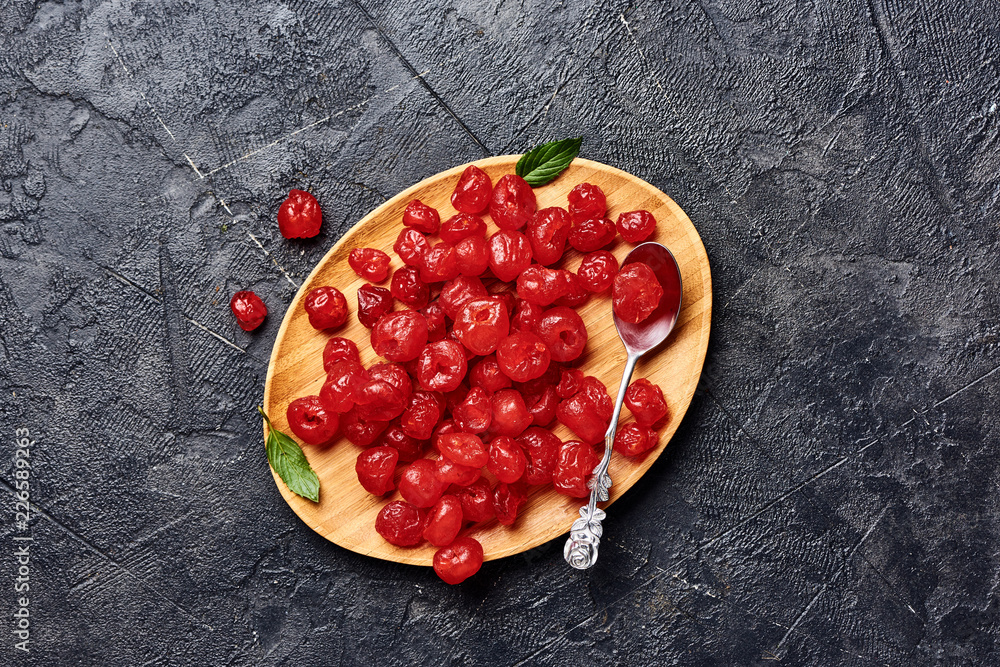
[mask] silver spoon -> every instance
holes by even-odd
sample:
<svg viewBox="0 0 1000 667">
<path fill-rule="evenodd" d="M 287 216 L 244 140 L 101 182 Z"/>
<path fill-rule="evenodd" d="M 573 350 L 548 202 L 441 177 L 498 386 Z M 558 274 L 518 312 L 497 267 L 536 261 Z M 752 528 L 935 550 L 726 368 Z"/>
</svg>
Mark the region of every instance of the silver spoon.
<svg viewBox="0 0 1000 667">
<path fill-rule="evenodd" d="M 648 318 L 637 324 L 625 322 L 613 312 L 614 323 L 627 353 L 627 360 L 609 428 L 605 436 L 605 452 L 589 484 L 591 491 L 588 504 L 580 509 L 581 518 L 574 522 L 564 549 L 564 557 L 567 563 L 577 569 L 586 569 L 596 564 L 600 539 L 603 533 L 602 520 L 606 518 L 605 512 L 596 507 L 597 502 L 606 502 L 609 498 L 608 490 L 612 485 L 608 470 L 618 421 L 625 395 L 638 359 L 664 341 L 675 326 L 681 306 L 682 289 L 680 271 L 675 259 L 667 248 L 658 243 L 648 242 L 636 246 L 622 262 L 622 268 L 631 263 L 640 262 L 647 264 L 653 271 L 663 288 L 663 295 L 657 308 Z"/>
</svg>

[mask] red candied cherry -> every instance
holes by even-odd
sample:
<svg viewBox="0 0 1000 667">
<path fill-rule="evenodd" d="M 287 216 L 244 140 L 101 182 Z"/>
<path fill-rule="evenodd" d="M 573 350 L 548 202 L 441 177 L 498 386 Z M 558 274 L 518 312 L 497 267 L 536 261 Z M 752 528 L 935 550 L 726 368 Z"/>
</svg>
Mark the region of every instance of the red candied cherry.
<svg viewBox="0 0 1000 667">
<path fill-rule="evenodd" d="M 565 495 L 576 498 L 588 497 L 590 493 L 587 482 L 599 460 L 591 445 L 580 441 L 568 441 L 563 444 L 559 451 L 557 462 L 553 475 L 553 485 L 556 491 Z"/>
<path fill-rule="evenodd" d="M 527 501 L 527 488 L 524 482 L 505 483 L 501 482 L 495 488 L 493 494 L 494 509 L 499 523 L 506 526 L 511 526 L 515 521 L 520 509 Z"/>
<path fill-rule="evenodd" d="M 517 277 L 516 286 L 518 297 L 528 302 L 541 306 L 547 306 L 569 293 L 571 285 L 571 273 L 562 269 L 551 269 L 537 265 L 532 265 L 526 269 Z"/>
<path fill-rule="evenodd" d="M 345 437 L 353 444 L 359 447 L 370 447 L 388 427 L 388 422 L 382 421 L 363 421 L 357 415 L 357 411 L 353 409 L 342 415 L 341 420 L 342 429 Z"/>
<path fill-rule="evenodd" d="M 418 459 L 404 469 L 398 485 L 401 496 L 408 502 L 419 508 L 430 508 L 441 498 L 446 486 L 437 476 L 435 462 L 428 459 Z"/>
<path fill-rule="evenodd" d="M 439 301 L 446 315 L 454 321 L 461 308 L 469 301 L 487 296 L 488 292 L 478 276 L 459 276 L 443 284 L 439 297 Z"/>
<path fill-rule="evenodd" d="M 420 278 L 419 270 L 413 267 L 407 266 L 396 270 L 393 274 L 390 286 L 391 295 L 412 309 L 419 310 L 428 304 L 430 297 L 430 289 Z"/>
<path fill-rule="evenodd" d="M 290 403 L 286 412 L 286 417 L 293 433 L 305 443 L 313 445 L 322 445 L 328 443 L 336 436 L 339 425 L 339 419 L 338 414 L 328 409 L 318 395 L 312 395 L 299 398 Z"/>
<path fill-rule="evenodd" d="M 517 300 L 516 293 L 502 289 L 507 286 L 498 283 L 496 286 L 499 291 L 491 296 L 502 301 L 506 308 L 508 313 L 513 313 Z"/>
<path fill-rule="evenodd" d="M 631 383 L 626 391 L 624 402 L 640 425 L 649 427 L 660 422 L 668 415 L 668 407 L 661 388 L 643 377 Z"/>
<path fill-rule="evenodd" d="M 531 245 L 535 261 L 543 265 L 549 265 L 558 261 L 563 255 L 571 226 L 571 220 L 569 214 L 564 209 L 557 207 L 550 207 L 538 211 L 527 224 L 526 233 Z"/>
<path fill-rule="evenodd" d="M 495 354 L 489 354 L 479 361 L 469 372 L 469 380 L 472 387 L 480 387 L 490 394 L 500 390 L 511 386 L 511 380 L 501 371 L 498 363 Z"/>
<path fill-rule="evenodd" d="M 569 214 L 573 222 L 577 222 L 597 218 L 602 218 L 607 210 L 606 196 L 598 186 L 587 183 L 581 183 L 574 187 L 568 194 Z"/>
<path fill-rule="evenodd" d="M 360 363 L 360 354 L 357 346 L 352 340 L 341 337 L 331 337 L 327 342 L 324 348 L 323 355 L 323 363 L 325 372 L 329 373 L 331 368 L 338 362 L 348 360 Z"/>
<path fill-rule="evenodd" d="M 406 371 L 399 365 L 392 363 L 378 363 L 368 369 L 369 381 L 361 386 L 355 394 L 355 408 L 359 418 L 368 421 L 388 421 L 402 414 L 412 393 L 412 383 Z"/>
<path fill-rule="evenodd" d="M 516 306 L 511 321 L 511 332 L 524 331 L 533 332 L 544 311 L 541 306 L 527 301 L 523 299 L 517 299 Z"/>
<path fill-rule="evenodd" d="M 416 378 L 420 387 L 427 391 L 451 392 L 459 387 L 467 371 L 467 361 L 462 347 L 459 343 L 445 339 L 440 341 L 427 344 L 421 352 L 417 359 Z"/>
<path fill-rule="evenodd" d="M 490 215 L 493 221 L 499 228 L 514 230 L 522 228 L 534 214 L 537 207 L 536 198 L 532 189 L 523 178 L 514 174 L 506 174 L 500 178 L 493 190 L 489 206 Z"/>
<path fill-rule="evenodd" d="M 442 455 L 461 465 L 477 468 L 483 467 L 488 461 L 488 453 L 482 441 L 478 436 L 468 433 L 452 433 L 439 436 L 435 442 L 435 446 Z"/>
<path fill-rule="evenodd" d="M 392 447 L 380 446 L 365 450 L 359 454 L 355 468 L 358 479 L 362 487 L 371 494 L 378 496 L 383 495 L 394 488 L 393 478 L 396 464 L 399 457 L 398 451 Z"/>
<path fill-rule="evenodd" d="M 348 262 L 353 271 L 359 276 L 373 282 L 382 282 L 388 275 L 390 259 L 385 252 L 372 248 L 355 248 L 349 253 Z"/>
<path fill-rule="evenodd" d="M 549 430 L 536 426 L 532 426 L 525 430 L 516 440 L 521 447 L 526 457 L 526 464 L 524 481 L 532 485 L 540 485 L 547 484 L 552 481 L 552 475 L 556 465 L 562 441 Z"/>
<path fill-rule="evenodd" d="M 586 253 L 598 250 L 608 245 L 615 239 L 617 232 L 615 225 L 606 218 L 595 218 L 585 220 L 575 221 L 568 237 L 569 244 L 575 249 L 581 252 Z"/>
<path fill-rule="evenodd" d="M 646 320 L 657 308 L 663 295 L 663 289 L 652 269 L 646 264 L 639 262 L 633 262 L 622 268 L 614 280 L 612 290 L 612 300 L 614 313 L 623 320 L 635 324 Z"/>
<path fill-rule="evenodd" d="M 346 299 L 338 289 L 330 286 L 321 286 L 311 290 L 305 297 L 304 306 L 311 326 L 318 330 L 335 328 L 345 324 L 348 314 L 348 308 Z"/>
<path fill-rule="evenodd" d="M 493 187 L 490 177 L 483 171 L 474 165 L 469 165 L 462 173 L 451 196 L 452 206 L 458 211 L 473 214 L 482 214 L 489 205 Z"/>
<path fill-rule="evenodd" d="M 456 538 L 462 527 L 463 521 L 461 502 L 457 496 L 451 495 L 443 495 L 429 512 L 426 525 L 423 532 L 423 537 L 434 546 L 441 547 L 451 544 Z"/>
<path fill-rule="evenodd" d="M 424 315 L 428 325 L 428 342 L 436 342 L 446 337 L 447 333 L 444 310 L 438 300 L 430 303 L 419 311 Z"/>
<path fill-rule="evenodd" d="M 391 292 L 384 288 L 366 283 L 357 289 L 358 311 L 358 320 L 365 327 L 371 329 L 383 315 L 393 310 L 393 300 Z"/>
<path fill-rule="evenodd" d="M 517 382 L 524 382 L 539 377 L 548 369 L 551 359 L 551 355 L 546 345 L 535 333 L 520 331 L 511 334 L 501 341 L 497 349 L 497 360 L 501 370 L 510 378 Z"/>
<path fill-rule="evenodd" d="M 261 298 L 252 291 L 237 291 L 231 299 L 230 308 L 242 330 L 251 331 L 259 327 L 267 315 L 267 309 Z"/>
<path fill-rule="evenodd" d="M 499 436 L 492 441 L 489 446 L 489 460 L 487 466 L 488 470 L 501 482 L 509 484 L 518 481 L 523 477 L 527 464 L 527 460 L 521 446 L 512 438 L 508 436 Z"/>
<path fill-rule="evenodd" d="M 582 370 L 571 368 L 565 368 L 561 370 L 559 382 L 556 388 L 557 394 L 561 399 L 569 398 L 577 393 L 585 376 Z"/>
<path fill-rule="evenodd" d="M 658 442 L 658 433 L 646 426 L 633 422 L 621 428 L 614 438 L 614 450 L 626 456 L 637 456 L 655 448 Z"/>
<path fill-rule="evenodd" d="M 400 427 L 402 431 L 412 438 L 419 440 L 425 440 L 429 439 L 443 414 L 444 405 L 443 401 L 438 395 L 421 390 L 415 390 L 411 396 L 406 408 L 400 417 Z"/>
<path fill-rule="evenodd" d="M 398 235 L 393 247 L 394 251 L 406 265 L 411 266 L 419 267 L 425 254 L 430 250 L 430 246 L 425 236 L 415 229 L 409 228 L 404 228 Z"/>
<path fill-rule="evenodd" d="M 443 282 L 453 279 L 458 275 L 457 255 L 453 246 L 440 241 L 432 247 L 423 255 L 419 266 L 421 279 L 426 283 Z"/>
<path fill-rule="evenodd" d="M 371 331 L 370 338 L 372 349 L 379 355 L 390 361 L 403 362 L 416 358 L 427 343 L 428 337 L 428 328 L 426 319 L 418 312 L 410 310 L 387 313 L 381 317 Z"/>
<path fill-rule="evenodd" d="M 480 433 L 486 431 L 490 426 L 492 414 L 492 408 L 489 394 L 482 387 L 472 387 L 465 398 L 453 411 L 453 419 L 460 430 L 466 433 Z"/>
<path fill-rule="evenodd" d="M 532 422 L 532 416 L 528 411 L 523 397 L 519 391 L 514 389 L 503 389 L 493 394 L 491 398 L 492 410 L 492 416 L 490 430 L 491 434 L 515 437 L 521 434 Z"/>
<path fill-rule="evenodd" d="M 464 378 L 455 389 L 444 393 L 448 413 L 449 412 L 453 412 L 456 407 L 464 400 L 470 388 Z M 458 431 L 457 427 L 453 430 Z"/>
<path fill-rule="evenodd" d="M 425 515 L 416 506 L 404 501 L 397 500 L 388 503 L 381 509 L 377 517 L 375 527 L 377 533 L 387 541 L 397 546 L 415 546 L 421 542 L 425 519 Z"/>
<path fill-rule="evenodd" d="M 548 426 L 556 419 L 558 406 L 560 399 L 556 392 L 556 387 L 550 384 L 544 386 L 540 391 L 530 394 L 524 396 L 525 404 L 532 418 L 532 424 L 538 426 Z"/>
<path fill-rule="evenodd" d="M 399 425 L 397 420 L 393 420 L 376 440 L 375 444 L 379 446 L 387 446 L 397 450 L 399 457 L 399 461 L 408 463 L 415 461 L 423 456 L 426 446 L 426 441 L 417 440 L 406 434 Z"/>
<path fill-rule="evenodd" d="M 577 393 L 571 397 L 562 401 L 557 410 L 558 419 L 572 430 L 580 439 L 589 444 L 594 444 L 602 440 L 609 426 L 613 410 L 613 403 L 603 383 L 595 377 L 587 376 L 583 380 Z"/>
<path fill-rule="evenodd" d="M 487 227 L 485 221 L 477 215 L 465 213 L 459 213 L 442 223 L 439 232 L 440 239 L 448 244 L 453 245 L 468 237 L 474 236 L 485 238 Z"/>
<path fill-rule="evenodd" d="M 476 523 L 490 520 L 496 516 L 492 501 L 492 491 L 490 485 L 485 478 L 481 478 L 462 489 L 459 496 L 462 504 L 464 519 Z"/>
<path fill-rule="evenodd" d="M 287 239 L 298 238 L 312 238 L 319 234 L 322 221 L 322 214 L 319 204 L 313 195 L 302 190 L 292 189 L 287 197 L 280 207 L 277 215 L 280 233 Z"/>
<path fill-rule="evenodd" d="M 459 584 L 478 572 L 483 562 L 484 554 L 481 544 L 471 537 L 461 537 L 455 539 L 450 545 L 443 547 L 436 552 L 433 559 L 433 566 L 436 574 L 446 583 L 453 585 Z"/>
<path fill-rule="evenodd" d="M 581 355 L 586 345 L 588 338 L 587 330 L 583 320 L 577 312 L 570 308 L 562 306 L 557 306 L 546 311 L 535 328 L 535 332 L 547 347 L 553 360 L 562 363 L 575 360 Z"/>
<path fill-rule="evenodd" d="M 478 276 L 484 273 L 489 267 L 489 255 L 487 242 L 485 238 L 478 236 L 470 236 L 459 241 L 455 246 L 457 261 L 457 267 L 460 275 L 469 276 Z"/>
<path fill-rule="evenodd" d="M 549 367 L 539 377 L 523 382 L 519 382 L 517 388 L 524 394 L 531 394 L 538 393 L 547 385 L 556 385 L 559 380 L 561 372 L 561 366 L 557 363 L 550 363 Z"/>
<path fill-rule="evenodd" d="M 496 277 L 505 282 L 511 282 L 523 271 L 529 267 L 531 262 L 531 247 L 529 241 L 522 233 L 512 230 L 501 230 L 491 236 L 488 242 L 489 258 L 489 265 Z"/>
<path fill-rule="evenodd" d="M 458 428 L 454 423 L 453 419 L 448 418 L 440 421 L 435 428 L 432 434 L 431 439 L 432 444 L 437 441 L 438 436 L 450 433 L 458 432 Z"/>
<path fill-rule="evenodd" d="M 555 301 L 555 305 L 573 308 L 578 307 L 587 301 L 591 295 L 577 275 L 567 271 L 568 292 Z"/>
<path fill-rule="evenodd" d="M 369 378 L 367 373 L 360 363 L 352 360 L 343 360 L 333 365 L 327 375 L 327 379 L 321 388 L 319 396 L 328 410 L 339 413 L 345 413 L 353 407 L 356 394 Z"/>
<path fill-rule="evenodd" d="M 481 469 L 477 467 L 467 466 L 456 463 L 443 456 L 437 460 L 437 472 L 439 479 L 448 484 L 452 484 L 461 487 L 465 487 L 471 485 L 479 479 L 481 475 Z"/>
<path fill-rule="evenodd" d="M 639 211 L 624 212 L 619 215 L 616 226 L 618 232 L 626 242 L 637 244 L 642 242 L 649 238 L 655 232 L 656 222 L 655 217 L 649 212 L 645 210 L 637 210 Z"/>
<path fill-rule="evenodd" d="M 610 288 L 619 268 L 618 261 L 611 252 L 600 250 L 585 255 L 577 271 L 577 275 L 584 287 L 591 292 L 596 293 L 603 292 Z"/>
<path fill-rule="evenodd" d="M 501 341 L 505 339 L 509 332 L 509 315 L 506 307 L 502 301 L 495 297 L 473 299 L 464 304 L 455 317 L 453 331 L 461 343 L 475 355 L 486 355 L 494 352 Z"/>
<path fill-rule="evenodd" d="M 437 210 L 423 203 L 419 200 L 412 200 L 405 208 L 403 216 L 403 224 L 405 227 L 412 228 L 427 234 L 432 234 L 438 231 L 440 223 L 440 216 Z"/>
</svg>

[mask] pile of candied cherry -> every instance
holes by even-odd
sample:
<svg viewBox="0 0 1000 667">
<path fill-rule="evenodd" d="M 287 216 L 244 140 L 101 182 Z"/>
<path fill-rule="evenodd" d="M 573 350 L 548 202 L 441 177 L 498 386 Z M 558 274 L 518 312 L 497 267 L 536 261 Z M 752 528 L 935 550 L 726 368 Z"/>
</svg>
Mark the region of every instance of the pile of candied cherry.
<svg viewBox="0 0 1000 667">
<path fill-rule="evenodd" d="M 640 243 L 654 234 L 656 221 L 649 211 L 622 212 L 615 225 L 607 216 L 606 197 L 598 186 L 582 182 L 568 194 L 568 207 L 537 208 L 534 190 L 518 175 L 504 174 L 495 185 L 483 170 L 469 165 L 459 179 L 450 200 L 457 214 L 442 222 L 438 211 L 415 199 L 407 205 L 393 250 L 405 265 L 392 273 L 388 288 L 377 284 L 389 279 L 390 256 L 375 248 L 353 248 L 348 259 L 351 269 L 368 281 L 357 290 L 357 318 L 369 330 L 372 349 L 386 361 L 363 368 L 356 343 L 343 337 L 330 337 L 322 356 L 327 378 L 319 394 L 295 399 L 286 410 L 291 431 L 303 442 L 322 447 L 340 434 L 362 449 L 356 464 L 357 479 L 366 491 L 382 497 L 397 487 L 401 498 L 386 503 L 379 512 L 374 529 L 388 542 L 405 548 L 426 541 L 438 548 L 433 560 L 434 569 L 445 582 L 457 584 L 478 571 L 483 559 L 482 545 L 470 536 L 458 537 L 464 526 L 496 519 L 503 526 L 513 525 L 531 486 L 550 485 L 570 498 L 589 495 L 588 480 L 600 457 L 593 445 L 603 441 L 614 407 L 604 383 L 574 366 L 584 351 L 589 333 L 576 309 L 592 295 L 611 291 L 616 314 L 637 323 L 655 311 L 663 290 L 646 264 L 628 264 L 623 270 L 607 248 L 619 235 L 629 243 Z M 640 378 L 628 388 L 624 402 L 635 419 L 618 430 L 613 448 L 625 456 L 637 456 L 654 448 L 669 411 L 660 387 Z M 313 328 L 327 331 L 344 325 L 349 313 L 347 298 L 333 286 L 320 286 L 308 292 L 303 303 Z M 294 190 L 278 214 L 283 234 L 318 228 L 319 207 L 308 193 Z M 584 254 L 576 273 L 559 267 L 567 245 Z M 558 419 L 579 438 L 564 442 L 548 429 Z M 487 236 L 486 211 L 499 230 Z"/>
</svg>

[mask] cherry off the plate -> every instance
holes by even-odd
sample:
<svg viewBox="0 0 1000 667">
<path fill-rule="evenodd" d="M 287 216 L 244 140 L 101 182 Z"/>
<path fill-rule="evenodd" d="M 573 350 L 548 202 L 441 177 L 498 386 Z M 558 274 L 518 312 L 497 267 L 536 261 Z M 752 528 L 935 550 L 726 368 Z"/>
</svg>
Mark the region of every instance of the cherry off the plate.
<svg viewBox="0 0 1000 667">
<path fill-rule="evenodd" d="M 644 181 L 615 168 L 579 158 L 552 183 L 535 189 L 538 207 L 565 206 L 568 191 L 583 181 L 599 186 L 607 196 L 608 214 L 612 219 L 622 212 L 645 208 L 657 218 L 657 231 L 651 239 L 668 247 L 675 256 L 683 278 L 683 304 L 669 347 L 649 353 L 637 366 L 636 377 L 645 377 L 662 387 L 671 413 L 655 450 L 634 460 L 613 455 L 609 470 L 615 480 L 610 503 L 628 490 L 649 468 L 674 434 L 694 394 L 707 347 L 711 315 L 711 279 L 707 257 L 698 233 L 682 210 L 666 195 Z M 311 289 L 324 285 L 334 286 L 343 292 L 354 311 L 356 290 L 366 282 L 352 271 L 346 259 L 353 248 L 373 247 L 391 254 L 393 271 L 402 265 L 392 251 L 406 205 L 415 198 L 439 210 L 443 219 L 456 213 L 450 204 L 450 194 L 466 164 L 431 177 L 407 189 L 363 218 L 328 252 L 305 281 L 285 315 L 272 352 L 265 387 L 264 406 L 276 429 L 289 432 L 285 411 L 289 403 L 299 397 L 318 393 L 325 378 L 321 352 L 331 335 L 356 341 L 365 367 L 378 360 L 369 343 L 369 331 L 352 315 L 341 329 L 329 333 L 311 328 L 301 301 Z M 384 541 L 374 530 L 375 517 L 388 498 L 371 496 L 358 483 L 354 468 L 360 450 L 342 438 L 323 448 L 302 448 L 320 479 L 320 501 L 316 503 L 293 495 L 275 475 L 277 487 L 294 511 L 314 530 L 338 545 L 360 553 L 403 563 L 430 565 L 436 549 L 428 544 L 410 548 L 397 547 Z M 534 487 L 514 526 L 502 526 L 493 521 L 472 527 L 467 534 L 481 542 L 486 560 L 522 552 L 566 533 L 577 512 L 580 500 L 560 495 L 550 487 Z M 604 294 L 595 296 L 577 310 L 588 328 L 589 340 L 582 357 L 574 364 L 611 388 L 616 387 L 625 356 L 610 316 L 610 297 Z M 519 156 L 503 156 L 474 162 L 496 182 L 502 175 L 512 173 Z M 568 248 L 560 267 L 575 271 L 582 255 Z M 619 239 L 609 250 L 621 261 L 632 247 Z M 551 429 L 562 440 L 575 439 L 568 429 L 557 423 Z M 497 230 L 487 216 L 489 234 Z"/>
</svg>

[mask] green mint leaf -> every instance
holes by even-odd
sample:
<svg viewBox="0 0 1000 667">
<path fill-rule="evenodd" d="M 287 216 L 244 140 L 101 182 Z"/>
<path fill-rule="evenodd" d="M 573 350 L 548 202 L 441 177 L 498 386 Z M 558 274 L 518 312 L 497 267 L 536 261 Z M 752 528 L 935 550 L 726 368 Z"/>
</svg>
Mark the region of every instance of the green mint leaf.
<svg viewBox="0 0 1000 667">
<path fill-rule="evenodd" d="M 258 407 L 259 411 L 268 425 L 268 433 L 265 445 L 268 462 L 290 490 L 295 493 L 314 502 L 318 502 L 320 484 L 318 476 L 311 467 L 300 446 L 290 437 L 274 428 L 262 408 Z"/>
<path fill-rule="evenodd" d="M 518 161 L 515 168 L 515 173 L 520 176 L 532 187 L 542 186 L 552 181 L 567 168 L 579 152 L 582 144 L 582 137 L 573 138 L 550 142 L 536 147 L 524 154 Z"/>
</svg>

